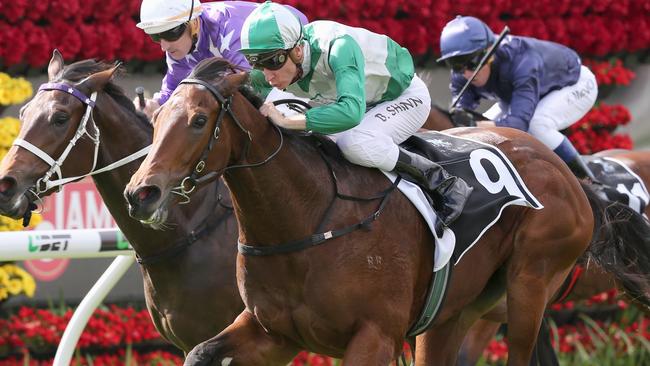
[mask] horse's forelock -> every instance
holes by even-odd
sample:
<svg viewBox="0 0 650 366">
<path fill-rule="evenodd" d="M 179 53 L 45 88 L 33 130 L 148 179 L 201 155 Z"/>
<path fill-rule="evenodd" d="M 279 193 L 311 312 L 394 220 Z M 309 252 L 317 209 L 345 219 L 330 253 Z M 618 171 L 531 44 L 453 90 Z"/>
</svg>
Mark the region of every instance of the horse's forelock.
<svg viewBox="0 0 650 366">
<path fill-rule="evenodd" d="M 229 61 L 219 57 L 214 57 L 200 61 L 187 78 L 194 78 L 208 82 L 215 86 L 222 93 L 224 88 L 223 81 L 223 77 L 233 72 L 242 71 L 243 69 L 239 66 L 231 64 Z M 243 96 L 257 108 L 259 108 L 264 102 L 257 92 L 247 83 L 239 85 L 238 89 Z"/>
<path fill-rule="evenodd" d="M 52 80 L 52 82 L 58 82 L 66 80 L 73 82 L 77 82 L 91 75 L 114 67 L 115 65 L 91 59 L 80 61 L 67 65 L 58 76 L 56 80 Z"/>
</svg>

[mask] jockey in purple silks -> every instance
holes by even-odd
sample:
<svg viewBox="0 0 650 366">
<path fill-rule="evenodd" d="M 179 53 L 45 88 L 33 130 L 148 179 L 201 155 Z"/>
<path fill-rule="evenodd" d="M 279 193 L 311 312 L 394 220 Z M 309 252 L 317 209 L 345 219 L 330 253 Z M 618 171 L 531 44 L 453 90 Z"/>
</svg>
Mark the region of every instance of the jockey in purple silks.
<svg viewBox="0 0 650 366">
<path fill-rule="evenodd" d="M 260 5 L 256 3 L 243 1 L 222 1 L 201 4 L 199 0 L 143 0 L 140 12 L 141 22 L 136 25 L 150 36 L 154 42 L 158 42 L 165 53 L 168 70 L 162 82 L 161 90 L 145 102 L 144 111 L 150 118 L 154 110 L 166 102 L 181 80 L 187 77 L 193 68 L 202 60 L 215 56 L 222 57 L 232 63 L 248 70 L 250 66 L 245 57 L 239 52 L 241 27 L 248 15 Z M 308 22 L 306 16 L 294 8 L 287 6 L 300 20 L 304 25 Z M 138 106 L 137 97 L 134 103 Z"/>
</svg>

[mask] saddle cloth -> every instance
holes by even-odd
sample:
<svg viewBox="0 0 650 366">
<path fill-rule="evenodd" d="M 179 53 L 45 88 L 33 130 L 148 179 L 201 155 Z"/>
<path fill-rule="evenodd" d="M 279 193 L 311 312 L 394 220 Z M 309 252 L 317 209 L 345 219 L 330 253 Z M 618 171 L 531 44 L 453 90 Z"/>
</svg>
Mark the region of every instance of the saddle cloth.
<svg viewBox="0 0 650 366">
<path fill-rule="evenodd" d="M 642 215 L 650 201 L 650 196 L 644 183 L 626 164 L 621 161 L 611 157 L 585 156 L 581 157 L 587 164 L 594 174 L 597 180 L 605 185 L 601 191 L 606 195 L 609 200 L 622 203 L 628 206 Z"/>
<path fill-rule="evenodd" d="M 440 164 L 451 174 L 461 177 L 474 189 L 461 215 L 443 233 L 439 238 L 435 231 L 435 214 L 419 187 L 403 179 L 398 187 L 411 201 L 423 216 L 436 239 L 434 265 L 434 271 L 440 270 L 452 259 L 455 266 L 465 254 L 499 218 L 504 208 L 510 205 L 518 205 L 542 210 L 543 206 L 530 192 L 512 164 L 504 154 L 494 146 L 473 140 L 457 137 L 434 131 L 419 133 L 405 141 L 401 146 L 411 151 L 419 153 Z M 382 172 L 394 182 L 395 174 L 388 172 Z"/>
</svg>

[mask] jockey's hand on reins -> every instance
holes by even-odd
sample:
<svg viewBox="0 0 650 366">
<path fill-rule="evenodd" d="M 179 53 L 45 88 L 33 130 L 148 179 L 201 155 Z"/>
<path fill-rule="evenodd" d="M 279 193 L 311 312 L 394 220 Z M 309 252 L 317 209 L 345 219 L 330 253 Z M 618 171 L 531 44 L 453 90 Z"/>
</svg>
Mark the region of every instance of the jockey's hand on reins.
<svg viewBox="0 0 650 366">
<path fill-rule="evenodd" d="M 453 123 L 455 127 L 476 127 L 476 121 L 473 114 L 466 110 L 462 108 L 453 108 L 450 112 L 450 116 Z"/>
</svg>

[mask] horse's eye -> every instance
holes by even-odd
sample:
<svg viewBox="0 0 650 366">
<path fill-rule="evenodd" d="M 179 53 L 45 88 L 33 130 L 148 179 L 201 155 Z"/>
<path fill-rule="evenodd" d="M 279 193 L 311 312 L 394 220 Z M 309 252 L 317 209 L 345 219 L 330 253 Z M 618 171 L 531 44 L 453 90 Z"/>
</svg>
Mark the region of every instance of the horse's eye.
<svg viewBox="0 0 650 366">
<path fill-rule="evenodd" d="M 63 112 L 55 112 L 52 116 L 50 121 L 54 124 L 60 126 L 66 124 L 70 117 L 67 113 Z"/>
<path fill-rule="evenodd" d="M 203 115 L 197 115 L 195 116 L 194 116 L 191 123 L 193 127 L 200 128 L 204 127 L 208 120 L 207 116 Z"/>
</svg>

